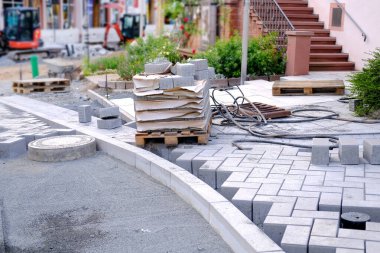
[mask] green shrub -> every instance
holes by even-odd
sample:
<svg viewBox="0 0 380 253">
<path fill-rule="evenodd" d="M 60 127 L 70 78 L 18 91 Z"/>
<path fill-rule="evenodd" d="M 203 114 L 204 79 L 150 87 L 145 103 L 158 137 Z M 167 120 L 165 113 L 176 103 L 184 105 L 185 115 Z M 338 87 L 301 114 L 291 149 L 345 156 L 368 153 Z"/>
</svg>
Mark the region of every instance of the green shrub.
<svg viewBox="0 0 380 253">
<path fill-rule="evenodd" d="M 277 34 L 269 34 L 269 35 L 253 38 L 249 40 L 248 51 L 247 73 L 251 75 L 261 75 L 284 74 L 286 62 L 284 58 L 284 50 L 277 48 L 276 43 Z M 240 77 L 241 73 L 241 65 L 242 43 L 241 37 L 239 35 L 235 35 L 228 40 L 218 40 L 215 45 L 204 52 L 201 52 L 196 55 L 196 58 L 206 58 L 211 66 L 215 68 L 216 73 L 221 74 L 227 77 Z"/>
<path fill-rule="evenodd" d="M 84 75 L 86 76 L 100 72 L 111 70 L 116 70 L 120 64 L 124 61 L 125 57 L 124 54 L 119 54 L 115 55 L 107 56 L 104 57 L 95 59 L 89 62 L 87 58 L 85 60 L 84 58 L 83 71 Z"/>
<path fill-rule="evenodd" d="M 149 36 L 144 40 L 140 38 L 135 41 L 135 43 L 128 45 L 126 48 L 127 53 L 124 59 L 119 65 L 117 69 L 118 74 L 125 80 L 131 80 L 135 74 L 140 73 L 144 71 L 144 64 L 155 59 L 164 57 L 170 61 L 175 63 L 181 59 L 176 47 L 175 44 L 165 37 L 157 37 Z"/>
<path fill-rule="evenodd" d="M 356 108 L 356 113 L 360 116 L 368 115 L 380 109 L 380 48 L 378 48 L 373 52 L 371 52 L 372 58 L 366 60 L 367 62 L 365 66 L 361 72 L 354 73 L 349 80 L 352 84 L 351 91 L 357 98 L 362 100 L 362 103 Z"/>
</svg>

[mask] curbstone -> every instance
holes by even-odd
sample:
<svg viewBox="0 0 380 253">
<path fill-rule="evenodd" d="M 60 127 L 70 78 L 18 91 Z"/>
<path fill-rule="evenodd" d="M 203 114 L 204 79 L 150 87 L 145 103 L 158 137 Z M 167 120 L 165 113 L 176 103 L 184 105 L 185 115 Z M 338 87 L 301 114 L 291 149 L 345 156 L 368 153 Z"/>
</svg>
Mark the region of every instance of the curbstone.
<svg viewBox="0 0 380 253">
<path fill-rule="evenodd" d="M 14 158 L 27 152 L 27 146 L 25 138 L 21 137 L 13 137 L 15 138 L 8 139 L 0 142 L 0 158 Z"/>
<path fill-rule="evenodd" d="M 122 122 L 120 118 L 113 118 L 109 119 L 98 119 L 97 122 L 97 127 L 100 129 L 112 129 L 117 128 L 122 126 Z"/>
<path fill-rule="evenodd" d="M 370 140 L 364 140 L 363 149 L 363 157 L 371 164 L 380 164 L 380 139 L 372 139 Z"/>
<path fill-rule="evenodd" d="M 311 164 L 318 165 L 328 165 L 329 163 L 329 140 L 326 138 L 313 138 L 312 149 L 312 151 Z"/>
<path fill-rule="evenodd" d="M 92 116 L 92 109 L 90 105 L 80 105 L 82 106 L 78 106 L 78 112 L 79 122 L 82 123 L 87 123 L 91 122 Z"/>
<path fill-rule="evenodd" d="M 62 136 L 63 135 L 74 135 L 76 134 L 76 130 L 72 129 L 53 129 L 57 131 L 58 135 Z"/>
<path fill-rule="evenodd" d="M 99 118 L 101 119 L 105 119 L 118 118 L 120 115 L 119 107 L 109 107 L 105 108 L 99 108 Z"/>
<path fill-rule="evenodd" d="M 358 145 L 356 140 L 351 138 L 340 138 L 339 141 L 339 155 L 341 163 L 341 164 L 348 165 L 355 165 L 359 164 L 359 145 Z"/>
</svg>

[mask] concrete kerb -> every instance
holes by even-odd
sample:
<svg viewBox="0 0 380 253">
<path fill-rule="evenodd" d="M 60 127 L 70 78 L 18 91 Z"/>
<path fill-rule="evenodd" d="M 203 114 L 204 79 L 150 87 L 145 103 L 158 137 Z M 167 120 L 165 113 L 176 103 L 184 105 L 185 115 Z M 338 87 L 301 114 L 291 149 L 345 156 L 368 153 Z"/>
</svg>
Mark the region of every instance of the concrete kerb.
<svg viewBox="0 0 380 253">
<path fill-rule="evenodd" d="M 37 111 L 35 108 L 31 109 L 4 97 L 0 99 L 0 103 L 28 112 L 44 120 L 57 126 L 75 129 L 78 133 L 92 136 L 96 138 L 98 149 L 124 162 L 129 165 L 142 170 L 149 175 L 171 189 L 200 213 L 235 252 L 284 252 L 279 246 L 272 241 L 269 237 L 247 218 L 230 202 L 205 183 L 180 167 L 150 152 L 93 131 L 85 126 L 81 126 L 58 119 Z"/>
</svg>

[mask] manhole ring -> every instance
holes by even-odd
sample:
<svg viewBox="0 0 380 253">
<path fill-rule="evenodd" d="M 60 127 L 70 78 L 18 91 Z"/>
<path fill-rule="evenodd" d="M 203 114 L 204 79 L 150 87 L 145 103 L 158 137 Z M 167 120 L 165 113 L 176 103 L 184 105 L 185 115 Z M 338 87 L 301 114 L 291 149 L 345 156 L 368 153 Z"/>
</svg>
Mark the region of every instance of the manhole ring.
<svg viewBox="0 0 380 253">
<path fill-rule="evenodd" d="M 96 141 L 94 137 L 83 135 L 65 135 L 63 136 L 56 136 L 44 138 L 33 141 L 29 143 L 28 148 L 28 155 L 29 159 L 37 161 L 53 162 L 62 161 L 68 161 L 90 156 L 96 154 Z"/>
</svg>

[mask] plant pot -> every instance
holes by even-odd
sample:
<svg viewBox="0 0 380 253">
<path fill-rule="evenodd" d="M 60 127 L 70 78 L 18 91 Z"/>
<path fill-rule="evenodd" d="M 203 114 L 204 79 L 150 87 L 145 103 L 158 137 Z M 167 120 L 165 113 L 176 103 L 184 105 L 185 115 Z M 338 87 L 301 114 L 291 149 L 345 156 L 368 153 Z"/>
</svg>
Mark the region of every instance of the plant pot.
<svg viewBox="0 0 380 253">
<path fill-rule="evenodd" d="M 268 80 L 271 81 L 276 81 L 281 80 L 279 79 L 285 75 L 270 75 L 269 77 L 268 75 Z"/>
<path fill-rule="evenodd" d="M 257 80 L 263 80 L 268 81 L 269 80 L 268 76 L 249 76 L 248 80 L 250 81 Z"/>
<path fill-rule="evenodd" d="M 228 87 L 228 80 L 226 79 L 211 79 L 210 82 L 211 87 L 214 88 L 224 88 Z"/>
<path fill-rule="evenodd" d="M 241 78 L 228 78 L 228 86 L 236 86 L 240 85 L 241 81 Z"/>
</svg>

